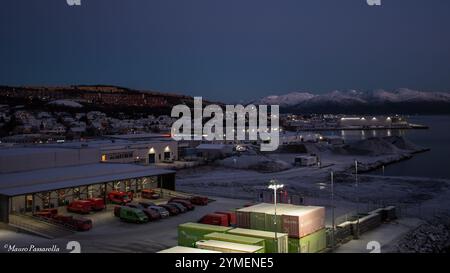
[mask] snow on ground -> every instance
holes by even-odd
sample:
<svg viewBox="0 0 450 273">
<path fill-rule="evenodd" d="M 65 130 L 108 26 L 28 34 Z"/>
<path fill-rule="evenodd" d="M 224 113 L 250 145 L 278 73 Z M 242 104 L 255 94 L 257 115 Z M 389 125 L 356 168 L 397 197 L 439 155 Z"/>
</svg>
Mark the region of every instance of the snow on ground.
<svg viewBox="0 0 450 273">
<path fill-rule="evenodd" d="M 335 202 L 345 204 L 341 214 L 352 211 L 365 212 L 384 205 L 397 205 L 402 212 L 412 217 L 425 217 L 438 214 L 446 210 L 450 210 L 450 201 L 442 201 L 450 199 L 450 180 L 410 177 L 390 177 L 359 174 L 357 184 L 354 172 L 355 160 L 357 160 L 359 170 L 368 170 L 388 164 L 409 158 L 423 149 L 399 137 L 389 137 L 384 139 L 374 138 L 338 149 L 327 146 L 321 143 L 311 143 L 305 144 L 308 151 L 317 154 L 321 160 L 323 167 L 298 167 L 293 165 L 296 153 L 277 153 L 261 154 L 228 158 L 217 164 L 182 170 L 177 173 L 177 188 L 184 191 L 208 195 L 255 200 L 261 190 L 266 188 L 270 179 L 274 178 L 283 183 L 290 194 L 297 194 L 303 196 L 310 204 L 325 205 L 330 205 L 330 171 L 335 172 Z M 272 172 L 258 171 L 253 168 L 244 168 L 265 160 L 267 165 L 285 161 L 284 166 L 290 168 Z M 449 205 L 440 206 L 434 200 L 439 200 Z M 359 150 L 355 154 L 348 151 Z M 387 147 L 380 149 L 383 144 Z M 383 152 L 373 152 L 378 150 Z"/>
<path fill-rule="evenodd" d="M 55 100 L 48 103 L 49 104 L 61 106 L 63 106 L 75 108 L 81 108 L 84 106 L 79 103 L 75 101 L 69 100 Z"/>
</svg>

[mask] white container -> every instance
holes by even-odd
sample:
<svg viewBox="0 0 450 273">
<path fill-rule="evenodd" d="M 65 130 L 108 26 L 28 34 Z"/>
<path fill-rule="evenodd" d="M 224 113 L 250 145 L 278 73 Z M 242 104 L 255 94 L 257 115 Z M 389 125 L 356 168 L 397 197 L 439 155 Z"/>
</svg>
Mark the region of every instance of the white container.
<svg viewBox="0 0 450 273">
<path fill-rule="evenodd" d="M 260 246 L 251 245 L 235 243 L 221 241 L 213 240 L 203 240 L 196 243 L 196 247 L 202 249 L 217 251 L 225 253 L 253 253 L 264 252 L 264 247 Z"/>
<path fill-rule="evenodd" d="M 158 253 L 221 253 L 218 251 L 216 251 L 204 249 L 195 248 L 180 246 L 176 246 L 157 252 Z"/>
</svg>

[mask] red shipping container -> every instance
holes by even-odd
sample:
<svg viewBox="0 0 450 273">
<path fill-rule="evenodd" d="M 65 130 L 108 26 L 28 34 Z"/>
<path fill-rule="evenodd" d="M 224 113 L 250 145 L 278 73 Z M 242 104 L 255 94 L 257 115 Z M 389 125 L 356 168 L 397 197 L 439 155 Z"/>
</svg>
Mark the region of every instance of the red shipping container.
<svg viewBox="0 0 450 273">
<path fill-rule="evenodd" d="M 228 216 L 224 214 L 220 214 L 212 213 L 204 216 L 200 221 L 200 223 L 205 224 L 223 226 L 229 226 L 228 217 Z"/>
<path fill-rule="evenodd" d="M 325 207 L 305 206 L 303 207 L 299 207 L 298 211 L 287 212 L 287 213 L 282 215 L 282 224 L 284 233 L 288 233 L 289 237 L 300 238 L 315 232 L 325 227 Z"/>
<path fill-rule="evenodd" d="M 219 214 L 223 214 L 227 215 L 229 223 L 231 226 L 235 226 L 236 224 L 236 213 L 228 211 L 218 211 L 214 213 Z"/>
</svg>

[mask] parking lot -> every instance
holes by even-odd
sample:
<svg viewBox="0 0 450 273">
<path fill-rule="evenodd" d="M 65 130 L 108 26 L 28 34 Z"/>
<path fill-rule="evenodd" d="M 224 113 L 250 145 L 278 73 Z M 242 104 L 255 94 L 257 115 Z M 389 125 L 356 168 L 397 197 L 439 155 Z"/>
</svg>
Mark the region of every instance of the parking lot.
<svg viewBox="0 0 450 273">
<path fill-rule="evenodd" d="M 143 224 L 126 223 L 113 215 L 113 211 L 114 205 L 109 205 L 105 211 L 92 213 L 84 216 L 91 219 L 93 223 L 93 229 L 86 232 L 78 232 L 68 236 L 51 240 L 29 235 L 6 231 L 0 234 L 0 241 L 3 243 L 14 244 L 18 247 L 33 244 L 43 247 L 50 247 L 55 244 L 64 252 L 68 241 L 78 241 L 81 245 L 82 252 L 155 252 L 173 246 L 177 245 L 177 226 L 182 223 L 189 222 L 196 222 L 204 215 L 215 211 L 233 209 L 242 206 L 249 201 L 223 198 L 213 198 L 215 199 L 206 206 L 196 206 L 194 210 L 175 216 L 171 216 L 167 218 Z M 165 198 L 156 201 L 156 203 L 163 202 Z M 62 210 L 61 213 L 70 214 Z M 1 249 L 0 251 L 5 251 L 5 249 Z"/>
</svg>

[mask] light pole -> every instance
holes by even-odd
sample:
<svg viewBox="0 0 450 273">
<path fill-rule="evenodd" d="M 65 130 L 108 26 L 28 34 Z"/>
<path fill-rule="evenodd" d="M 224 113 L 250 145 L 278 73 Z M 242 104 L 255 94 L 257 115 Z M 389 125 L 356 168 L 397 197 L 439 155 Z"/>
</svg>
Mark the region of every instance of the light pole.
<svg viewBox="0 0 450 273">
<path fill-rule="evenodd" d="M 277 231 L 277 209 L 277 190 L 282 188 L 285 186 L 282 184 L 278 184 L 278 181 L 274 179 L 273 179 L 268 182 L 270 183 L 268 187 L 268 188 L 273 190 L 274 192 L 274 217 L 275 235 L 275 240 L 276 252 L 278 252 L 278 248 Z"/>
<path fill-rule="evenodd" d="M 360 224 L 359 215 L 359 205 L 358 180 L 358 162 L 359 161 L 355 160 L 355 176 L 356 194 L 357 201 L 356 210 L 357 217 L 356 234 L 356 239 L 360 238 L 359 237 L 359 222 Z"/>
<path fill-rule="evenodd" d="M 331 182 L 331 199 L 332 205 L 331 203 L 332 209 L 332 238 L 331 242 L 332 242 L 331 248 L 332 250 L 334 249 L 335 241 L 335 214 L 334 195 L 334 173 L 332 170 L 330 174 Z"/>
</svg>

